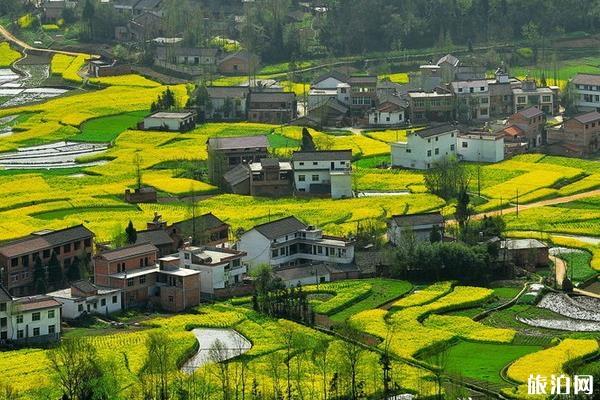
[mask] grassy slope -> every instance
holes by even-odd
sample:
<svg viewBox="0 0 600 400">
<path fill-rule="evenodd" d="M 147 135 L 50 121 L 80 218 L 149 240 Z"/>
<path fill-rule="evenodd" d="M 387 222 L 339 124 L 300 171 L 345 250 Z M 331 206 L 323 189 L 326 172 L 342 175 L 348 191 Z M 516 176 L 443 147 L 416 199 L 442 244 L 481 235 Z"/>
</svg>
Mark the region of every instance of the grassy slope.
<svg viewBox="0 0 600 400">
<path fill-rule="evenodd" d="M 121 133 L 128 129 L 132 128 L 145 117 L 149 113 L 145 110 L 141 110 L 117 115 L 98 118 L 87 121 L 81 127 L 81 133 L 72 138 L 73 140 L 91 142 L 111 142 Z"/>
</svg>

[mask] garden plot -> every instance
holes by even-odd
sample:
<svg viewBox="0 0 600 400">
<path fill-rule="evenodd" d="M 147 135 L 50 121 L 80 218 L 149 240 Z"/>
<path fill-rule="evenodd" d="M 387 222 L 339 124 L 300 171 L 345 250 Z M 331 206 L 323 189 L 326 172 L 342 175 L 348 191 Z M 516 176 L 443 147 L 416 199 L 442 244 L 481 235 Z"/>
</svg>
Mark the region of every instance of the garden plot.
<svg viewBox="0 0 600 400">
<path fill-rule="evenodd" d="M 517 320 L 528 325 L 542 328 L 551 329 L 574 332 L 600 332 L 600 322 L 589 321 L 570 319 L 561 320 L 543 319 L 534 319 L 517 317 Z"/>
<path fill-rule="evenodd" d="M 0 69 L 0 97 L 9 99 L 0 106 L 4 108 L 17 106 L 32 102 L 53 98 L 64 94 L 67 90 L 58 88 L 32 87 L 31 83 L 41 84 L 40 78 L 47 78 L 48 71 L 36 71 L 33 74 L 28 72 L 28 76 L 22 77 L 16 74 L 11 69 Z"/>
<path fill-rule="evenodd" d="M 91 156 L 100 154 L 109 148 L 107 144 L 101 144 L 69 142 L 65 141 L 46 145 L 22 148 L 14 152 L 0 154 L 0 167 L 7 169 L 51 169 L 89 166 L 101 164 L 103 161 L 92 162 L 81 164 L 76 162 L 76 159 L 83 156 Z"/>
<path fill-rule="evenodd" d="M 588 309 L 588 307 L 584 307 L 579 303 L 573 300 L 569 297 L 563 294 L 553 293 L 549 293 L 542 298 L 537 307 L 548 309 L 561 315 L 574 319 L 600 322 L 600 313 Z"/>
<path fill-rule="evenodd" d="M 198 328 L 192 330 L 199 344 L 199 348 L 196 354 L 185 363 L 181 369 L 185 372 L 192 373 L 197 369 L 204 365 L 215 361 L 215 357 L 221 362 L 234 358 L 245 353 L 251 349 L 252 345 L 249 340 L 233 329 L 204 329 Z M 210 351 L 217 342 L 222 344 L 222 351 Z"/>
</svg>

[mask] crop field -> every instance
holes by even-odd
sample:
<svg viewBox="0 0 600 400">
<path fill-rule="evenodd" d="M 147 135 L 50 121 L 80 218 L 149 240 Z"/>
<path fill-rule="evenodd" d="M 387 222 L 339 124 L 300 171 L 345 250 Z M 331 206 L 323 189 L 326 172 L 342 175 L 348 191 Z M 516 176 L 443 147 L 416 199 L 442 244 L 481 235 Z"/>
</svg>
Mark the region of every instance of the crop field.
<svg viewBox="0 0 600 400">
<path fill-rule="evenodd" d="M 52 59 L 50 69 L 52 74 L 57 75 L 68 81 L 78 83 L 83 81 L 82 77 L 78 73 L 83 68 L 89 57 L 84 55 L 72 56 L 60 54 L 55 54 Z"/>
<path fill-rule="evenodd" d="M 11 48 L 8 42 L 0 42 L 0 67 L 3 68 L 11 66 L 15 61 L 21 58 L 21 54 L 17 51 Z"/>
</svg>

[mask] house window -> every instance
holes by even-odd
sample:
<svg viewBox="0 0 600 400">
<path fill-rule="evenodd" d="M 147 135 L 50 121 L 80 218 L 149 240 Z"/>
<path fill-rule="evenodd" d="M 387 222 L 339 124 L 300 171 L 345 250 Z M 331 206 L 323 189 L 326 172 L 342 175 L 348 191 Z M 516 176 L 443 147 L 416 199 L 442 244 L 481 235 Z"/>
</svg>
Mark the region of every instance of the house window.
<svg viewBox="0 0 600 400">
<path fill-rule="evenodd" d="M 139 278 L 139 282 L 140 284 L 144 284 L 146 281 L 146 276 L 140 276 Z"/>
<path fill-rule="evenodd" d="M 41 315 L 40 312 L 35 312 L 33 313 L 32 314 L 32 321 L 38 321 L 41 319 Z"/>
<path fill-rule="evenodd" d="M 81 247 L 81 242 L 79 241 L 75 242 L 74 243 L 74 248 L 75 250 L 79 250 Z"/>
<path fill-rule="evenodd" d="M 69 243 L 70 244 L 65 244 L 63 247 L 63 252 L 66 253 L 70 252 L 71 250 L 71 244 Z"/>
<path fill-rule="evenodd" d="M 168 296 L 168 301 L 171 303 L 175 302 L 174 301 L 174 297 L 172 296 Z"/>
<path fill-rule="evenodd" d="M 24 331 L 22 330 L 18 330 L 17 333 L 17 339 L 23 339 L 24 337 Z"/>
<path fill-rule="evenodd" d="M 304 182 L 305 180 L 305 175 L 300 175 L 299 174 L 298 179 L 300 182 Z"/>
<path fill-rule="evenodd" d="M 312 175 L 312 181 L 314 182 L 319 181 L 319 175 Z"/>
<path fill-rule="evenodd" d="M 431 139 L 428 139 L 428 143 L 431 143 Z"/>
<path fill-rule="evenodd" d="M 78 312 L 83 312 L 84 308 L 83 304 L 79 304 L 78 307 Z"/>
<path fill-rule="evenodd" d="M 55 253 L 57 254 L 55 255 L 60 255 L 61 253 L 61 248 L 62 247 L 58 246 L 54 248 L 53 251 Z"/>
<path fill-rule="evenodd" d="M 450 150 L 453 151 L 455 150 L 455 145 L 453 144 L 450 145 Z"/>
<path fill-rule="evenodd" d="M 461 141 L 462 148 L 467 148 L 468 146 L 468 142 L 464 141 L 462 143 Z"/>
<path fill-rule="evenodd" d="M 112 303 L 115 304 L 116 304 L 118 300 L 116 295 L 115 295 L 113 296 L 112 297 Z"/>
<path fill-rule="evenodd" d="M 435 148 L 435 155 L 439 155 L 439 148 Z"/>
<path fill-rule="evenodd" d="M 430 157 L 431 157 L 432 153 L 431 150 L 427 150 L 427 156 Z"/>
<path fill-rule="evenodd" d="M 304 162 L 299 162 L 300 167 L 301 166 L 304 166 Z"/>
<path fill-rule="evenodd" d="M 134 286 L 134 280 L 133 278 L 129 278 L 128 280 L 127 278 L 127 286 L 130 287 Z"/>
<path fill-rule="evenodd" d="M 318 163 L 317 161 L 313 161 L 313 163 L 311 163 L 315 166 L 319 164 Z"/>
<path fill-rule="evenodd" d="M 439 137 L 435 137 L 435 140 L 436 142 L 439 141 Z"/>
<path fill-rule="evenodd" d="M 544 102 L 548 103 L 552 101 L 551 98 L 552 97 L 548 95 L 544 95 L 543 97 L 542 95 L 542 102 Z"/>
<path fill-rule="evenodd" d="M 48 328 L 48 334 L 55 334 L 56 330 L 55 325 L 49 325 Z"/>
<path fill-rule="evenodd" d="M 2 317 L 1 319 L 0 317 L 0 328 L 4 328 L 7 327 L 7 319 L 6 317 Z"/>
<path fill-rule="evenodd" d="M 51 250 L 47 249 L 43 251 L 43 258 L 49 258 L 50 256 L 50 251 Z"/>
<path fill-rule="evenodd" d="M 101 306 L 106 306 L 106 299 L 101 299 Z"/>
<path fill-rule="evenodd" d="M 525 104 L 526 102 L 526 97 L 524 96 L 518 96 L 517 99 L 517 103 L 520 104 Z"/>
<path fill-rule="evenodd" d="M 277 250 L 272 250 L 272 258 L 274 258 L 278 257 L 278 250 L 276 249 Z"/>
<path fill-rule="evenodd" d="M 0 312 L 6 312 L 7 308 L 7 307 L 6 303 L 0 303 Z"/>
<path fill-rule="evenodd" d="M 34 328 L 33 329 L 33 336 L 35 337 L 40 336 L 40 328 L 38 327 Z"/>
<path fill-rule="evenodd" d="M 48 319 L 53 319 L 55 316 L 55 310 L 49 310 L 48 313 Z"/>
<path fill-rule="evenodd" d="M 409 148 L 407 148 L 406 151 L 406 153 L 411 153 L 411 149 Z"/>
<path fill-rule="evenodd" d="M 19 259 L 16 257 L 11 259 L 11 267 L 17 267 L 19 263 Z"/>
<path fill-rule="evenodd" d="M 480 91 L 485 91 L 485 87 L 480 87 Z"/>
<path fill-rule="evenodd" d="M 24 315 L 20 314 L 16 316 L 16 323 L 18 324 L 23 323 L 23 316 Z"/>
</svg>

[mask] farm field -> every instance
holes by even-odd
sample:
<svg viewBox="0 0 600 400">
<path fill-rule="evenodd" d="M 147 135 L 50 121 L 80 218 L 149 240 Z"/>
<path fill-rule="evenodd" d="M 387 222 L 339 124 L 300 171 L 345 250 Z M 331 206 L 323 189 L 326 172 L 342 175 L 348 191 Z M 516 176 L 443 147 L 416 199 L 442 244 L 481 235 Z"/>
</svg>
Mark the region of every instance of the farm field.
<svg viewBox="0 0 600 400">
<path fill-rule="evenodd" d="M 8 67 L 21 57 L 21 54 L 17 51 L 11 48 L 8 42 L 0 42 L 0 68 Z"/>
</svg>

